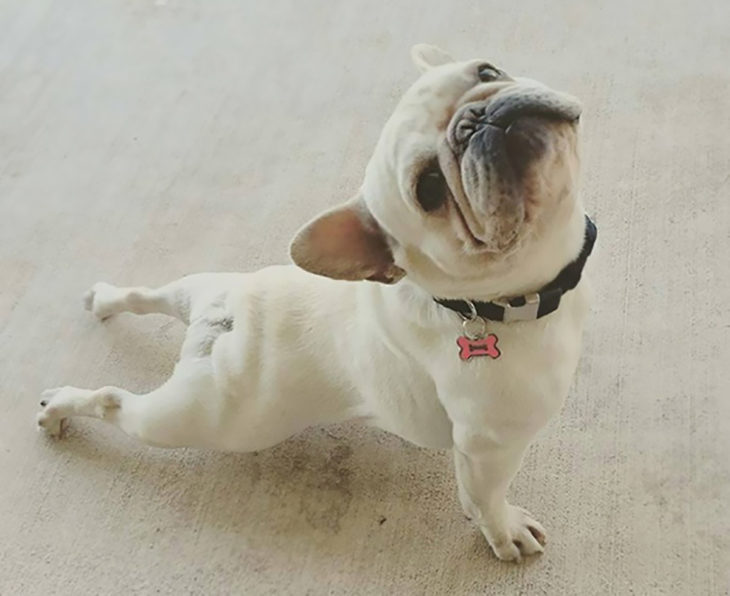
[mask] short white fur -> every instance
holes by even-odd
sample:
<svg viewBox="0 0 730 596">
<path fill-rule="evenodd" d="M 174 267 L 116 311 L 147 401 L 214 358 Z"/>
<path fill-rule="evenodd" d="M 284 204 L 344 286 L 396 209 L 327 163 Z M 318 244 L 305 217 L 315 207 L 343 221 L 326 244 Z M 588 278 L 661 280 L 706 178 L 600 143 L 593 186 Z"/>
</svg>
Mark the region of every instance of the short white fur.
<svg viewBox="0 0 730 596">
<path fill-rule="evenodd" d="M 393 260 L 384 274 L 395 285 L 331 279 L 291 266 L 277 266 L 246 274 L 210 273 L 189 276 L 157 289 L 96 284 L 86 296 L 86 307 L 101 319 L 123 312 L 164 313 L 182 320 L 189 328 L 172 377 L 156 390 L 142 396 L 113 386 L 90 391 L 67 386 L 45 392 L 37 424 L 50 435 L 60 436 L 66 418 L 82 415 L 102 419 L 147 444 L 166 447 L 196 447 L 235 451 L 254 451 L 270 447 L 310 426 L 359 418 L 424 447 L 453 450 L 460 499 L 466 514 L 478 525 L 499 559 L 513 560 L 542 551 L 546 532 L 530 513 L 507 502 L 507 491 L 529 444 L 562 405 L 577 365 L 588 301 L 586 280 L 565 296 L 558 311 L 541 320 L 507 324 L 489 323 L 489 329 L 498 335 L 502 358 L 459 361 L 455 340 L 461 329 L 458 315 L 433 303 L 433 295 L 479 299 L 513 295 L 538 289 L 579 253 L 583 235 L 583 210 L 575 188 L 576 156 L 541 165 L 545 198 L 524 238 L 509 255 L 470 255 L 460 246 L 449 218 L 427 219 L 408 198 L 410 182 L 421 155 L 432 153 L 442 137 L 446 123 L 463 96 L 479 86 L 472 73 L 475 61 L 454 62 L 433 46 L 415 46 L 412 56 L 424 74 L 409 90 L 386 125 L 369 165 L 357 199 L 387 239 Z M 319 245 L 305 234 L 297 253 L 328 272 Z M 571 153 L 566 134 L 558 137 L 556 151 Z M 522 82 L 513 79 L 483 93 Z M 364 263 L 362 278 L 376 271 Z M 559 186 L 560 198 L 547 197 Z"/>
</svg>

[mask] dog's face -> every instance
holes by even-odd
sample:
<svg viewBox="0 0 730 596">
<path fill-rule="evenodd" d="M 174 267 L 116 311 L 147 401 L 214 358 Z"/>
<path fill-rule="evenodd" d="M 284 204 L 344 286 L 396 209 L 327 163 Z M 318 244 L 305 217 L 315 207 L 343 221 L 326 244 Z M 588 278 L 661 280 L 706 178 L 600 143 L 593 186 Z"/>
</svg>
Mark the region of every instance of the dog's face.
<svg viewBox="0 0 730 596">
<path fill-rule="evenodd" d="M 513 78 L 482 60 L 455 62 L 437 47 L 420 45 L 413 48 L 413 60 L 424 73 L 406 93 L 385 126 L 367 169 L 361 190 L 353 200 L 316 218 L 301 230 L 291 245 L 292 260 L 306 270 L 340 279 L 395 282 L 404 275 L 434 295 L 442 297 L 476 297 L 531 290 L 531 284 L 543 282 L 540 271 L 565 265 L 544 262 L 565 235 L 565 228 L 580 210 L 576 197 L 578 165 L 577 128 L 580 106 L 576 100 L 530 80 Z"/>
</svg>

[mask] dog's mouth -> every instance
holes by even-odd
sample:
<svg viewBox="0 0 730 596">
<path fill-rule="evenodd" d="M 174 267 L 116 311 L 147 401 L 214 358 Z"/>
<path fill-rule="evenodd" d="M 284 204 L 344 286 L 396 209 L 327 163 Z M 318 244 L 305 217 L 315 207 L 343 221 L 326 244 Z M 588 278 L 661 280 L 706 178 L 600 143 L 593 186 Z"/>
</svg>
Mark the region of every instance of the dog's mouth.
<svg viewBox="0 0 730 596">
<path fill-rule="evenodd" d="M 580 104 L 571 97 L 540 87 L 526 89 L 510 89 L 486 100 L 472 101 L 461 107 L 452 118 L 446 133 L 446 143 L 459 172 L 459 188 L 454 194 L 455 210 L 471 247 L 476 250 L 503 252 L 515 243 L 521 226 L 526 217 L 526 192 L 530 166 L 536 162 L 549 146 L 555 123 L 576 123 L 581 113 Z"/>
<path fill-rule="evenodd" d="M 462 207 L 459 200 L 455 198 L 451 204 L 456 215 L 457 224 L 462 236 L 471 249 L 478 251 L 486 248 L 486 245 L 484 241 L 477 237 L 470 226 L 469 221 L 473 221 L 474 217 L 467 205 Z M 469 216 L 466 215 L 464 209 L 469 209 Z"/>
</svg>

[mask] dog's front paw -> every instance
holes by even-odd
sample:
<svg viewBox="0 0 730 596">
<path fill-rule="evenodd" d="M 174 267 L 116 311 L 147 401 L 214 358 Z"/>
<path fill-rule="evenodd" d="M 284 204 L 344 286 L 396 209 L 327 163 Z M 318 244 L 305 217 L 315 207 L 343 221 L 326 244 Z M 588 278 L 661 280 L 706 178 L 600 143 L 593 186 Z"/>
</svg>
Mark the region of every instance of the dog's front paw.
<svg viewBox="0 0 730 596">
<path fill-rule="evenodd" d="M 98 319 L 103 320 L 118 312 L 119 292 L 119 288 L 103 282 L 98 282 L 89 290 L 84 294 L 83 299 L 85 309 L 91 311 Z"/>
<path fill-rule="evenodd" d="M 36 418 L 38 429 L 43 431 L 50 436 L 56 438 L 61 438 L 63 431 L 65 418 L 63 414 L 64 407 L 57 398 L 66 388 L 57 388 L 44 391 L 41 395 L 41 411 L 37 414 Z"/>
<path fill-rule="evenodd" d="M 546 541 L 546 532 L 542 525 L 534 519 L 529 512 L 521 508 L 506 504 L 506 508 L 503 518 L 497 523 L 481 526 L 483 532 L 496 556 L 503 561 L 519 561 L 523 557 L 543 552 Z"/>
</svg>

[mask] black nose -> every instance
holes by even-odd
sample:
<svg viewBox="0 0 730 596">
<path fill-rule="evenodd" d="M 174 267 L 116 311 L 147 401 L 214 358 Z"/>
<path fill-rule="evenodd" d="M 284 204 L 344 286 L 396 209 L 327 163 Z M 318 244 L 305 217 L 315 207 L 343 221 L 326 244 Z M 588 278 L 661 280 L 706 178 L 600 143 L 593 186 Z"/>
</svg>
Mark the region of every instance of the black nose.
<svg viewBox="0 0 730 596">
<path fill-rule="evenodd" d="M 542 116 L 523 116 L 515 119 L 506 128 L 504 134 L 504 146 L 510 162 L 517 176 L 521 176 L 529 164 L 539 157 L 547 147 L 548 140 L 546 134 L 546 118 Z"/>
</svg>

